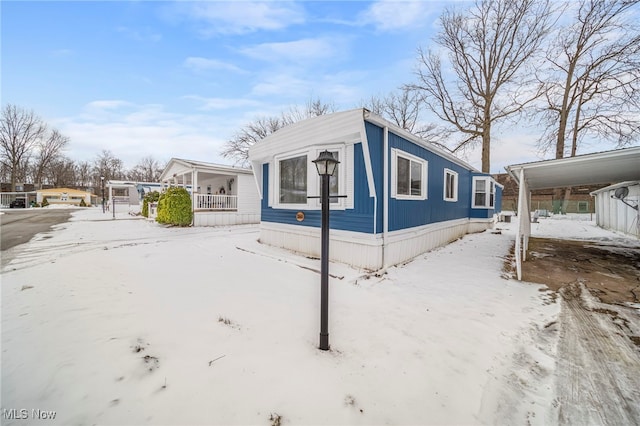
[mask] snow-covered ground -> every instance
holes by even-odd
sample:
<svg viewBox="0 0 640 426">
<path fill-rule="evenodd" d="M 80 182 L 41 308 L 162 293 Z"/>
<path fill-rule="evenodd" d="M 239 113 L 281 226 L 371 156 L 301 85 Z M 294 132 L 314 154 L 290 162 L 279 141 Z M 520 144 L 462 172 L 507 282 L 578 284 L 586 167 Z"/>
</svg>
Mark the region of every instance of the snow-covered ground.
<svg viewBox="0 0 640 426">
<path fill-rule="evenodd" d="M 41 420 L 42 424 L 111 424 L 116 425 L 231 424 L 554 424 L 559 419 L 554 377 L 557 336 L 544 327 L 559 318 L 559 305 L 542 286 L 502 278 L 504 261 L 513 242 L 516 223 L 498 223 L 500 231 L 470 235 L 376 276 L 338 263 L 331 263 L 329 328 L 331 351 L 318 351 L 320 294 L 319 261 L 258 244 L 258 226 L 218 228 L 171 228 L 121 214 L 117 220 L 95 208 L 74 211 L 72 220 L 12 250 L 14 258 L 2 271 L 2 424 L 34 424 L 39 410 L 55 412 L 55 420 Z M 533 225 L 533 233 L 625 239 L 618 234 L 598 229 L 591 221 L 545 219 Z"/>
</svg>

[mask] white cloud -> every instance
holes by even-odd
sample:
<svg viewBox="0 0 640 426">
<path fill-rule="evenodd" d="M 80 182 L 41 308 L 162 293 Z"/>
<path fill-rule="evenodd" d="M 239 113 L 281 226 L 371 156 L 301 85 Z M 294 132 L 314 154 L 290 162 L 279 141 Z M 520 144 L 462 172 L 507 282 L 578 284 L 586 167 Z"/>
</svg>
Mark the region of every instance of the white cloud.
<svg viewBox="0 0 640 426">
<path fill-rule="evenodd" d="M 238 108 L 257 107 L 263 105 L 259 101 L 248 99 L 213 98 L 208 98 L 195 95 L 188 95 L 183 97 L 185 99 L 194 100 L 201 104 L 200 110 L 225 110 Z"/>
<path fill-rule="evenodd" d="M 235 65 L 227 62 L 221 61 L 215 59 L 211 59 L 200 57 L 188 57 L 184 62 L 184 66 L 188 68 L 197 72 L 200 72 L 212 70 L 219 70 L 230 71 L 240 73 L 247 73 L 247 71 L 243 70 Z"/>
<path fill-rule="evenodd" d="M 364 12 L 359 15 L 358 20 L 361 24 L 370 25 L 374 25 L 379 31 L 391 31 L 430 26 L 433 14 L 441 12 L 441 4 L 427 1 L 406 1 L 382 0 L 374 3 Z"/>
<path fill-rule="evenodd" d="M 150 155 L 162 162 L 175 157 L 222 163 L 229 163 L 219 155 L 224 142 L 241 124 L 239 118 L 222 114 L 210 115 L 199 113 L 180 113 L 168 112 L 162 105 L 152 104 L 139 105 L 123 101 L 113 100 L 109 101 L 95 101 L 87 104 L 82 114 L 77 116 L 53 120 L 52 124 L 71 139 L 69 148 L 65 154 L 75 161 L 93 161 L 102 150 L 108 150 L 124 162 L 125 168 L 131 168 L 144 157 Z"/>
<path fill-rule="evenodd" d="M 215 2 L 198 2 L 180 3 L 176 5 L 178 14 L 202 24 L 199 29 L 202 36 L 209 37 L 219 34 L 244 34 L 264 30 L 280 30 L 292 25 L 302 24 L 305 20 L 304 11 L 301 5 L 291 2 L 247 2 L 243 1 L 229 2 Z"/>
<path fill-rule="evenodd" d="M 265 43 L 250 47 L 240 49 L 240 52 L 250 57 L 266 61 L 278 63 L 284 61 L 299 63 L 308 63 L 333 57 L 336 53 L 337 41 L 330 38 L 310 38 L 286 42 L 272 43 Z"/>
</svg>

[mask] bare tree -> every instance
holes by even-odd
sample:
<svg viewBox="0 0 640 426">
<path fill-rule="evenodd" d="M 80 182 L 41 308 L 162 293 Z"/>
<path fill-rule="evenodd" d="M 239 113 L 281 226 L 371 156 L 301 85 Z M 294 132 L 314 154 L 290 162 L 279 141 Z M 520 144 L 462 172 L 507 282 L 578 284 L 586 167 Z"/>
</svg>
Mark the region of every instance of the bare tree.
<svg viewBox="0 0 640 426">
<path fill-rule="evenodd" d="M 45 130 L 45 126 L 40 118 L 32 111 L 28 111 L 14 105 L 8 104 L 2 110 L 0 121 L 0 161 L 10 174 L 11 186 L 11 190 L 15 191 L 16 183 L 20 179 L 25 179 L 30 157 L 34 148 L 43 136 Z"/>
<path fill-rule="evenodd" d="M 627 145 L 640 136 L 640 30 L 637 11 L 634 16 L 632 8 L 638 4 L 638 0 L 581 0 L 574 10 L 575 14 L 568 25 L 559 29 L 555 40 L 547 51 L 547 61 L 549 67 L 543 75 L 546 105 L 542 115 L 546 130 L 539 142 L 543 150 L 555 150 L 555 158 L 576 155 L 581 139 L 589 135 L 615 141 L 620 146 Z M 570 150 L 566 149 L 570 140 Z"/>
<path fill-rule="evenodd" d="M 95 188 L 99 188 L 101 184 L 101 177 L 104 177 L 104 181 L 111 180 L 120 180 L 125 178 L 125 174 L 123 168 L 123 161 L 117 158 L 108 150 L 103 150 L 96 158 L 93 163 L 93 185 Z"/>
<path fill-rule="evenodd" d="M 54 159 L 45 171 L 43 181 L 56 187 L 73 187 L 77 185 L 76 169 L 74 161 L 64 156 L 59 156 Z"/>
<path fill-rule="evenodd" d="M 419 92 L 410 86 L 406 86 L 401 88 L 399 92 L 391 92 L 385 96 L 371 96 L 368 100 L 361 101 L 360 105 L 370 111 L 387 119 L 398 126 L 411 133 L 420 137 L 426 141 L 437 145 L 448 150 L 448 148 L 443 142 L 450 133 L 447 129 L 434 123 L 426 123 L 421 120 L 420 116 L 422 99 Z"/>
<path fill-rule="evenodd" d="M 92 167 L 90 163 L 86 161 L 84 161 L 75 165 L 76 186 L 82 187 L 86 190 L 87 188 L 92 187 L 94 183 L 92 180 Z"/>
<path fill-rule="evenodd" d="M 139 163 L 129 172 L 128 177 L 129 179 L 141 182 L 158 182 L 164 168 L 160 164 L 158 161 L 151 156 L 148 156 L 141 159 Z"/>
<path fill-rule="evenodd" d="M 43 182 L 44 173 L 47 168 L 50 167 L 53 161 L 60 156 L 63 150 L 67 145 L 69 141 L 69 138 L 63 135 L 56 129 L 53 129 L 45 133 L 46 135 L 37 142 L 35 147 L 37 151 L 34 162 L 34 169 L 35 173 L 34 178 L 34 182 L 40 189 Z"/>
<path fill-rule="evenodd" d="M 242 127 L 239 131 L 234 134 L 232 138 L 225 143 L 221 154 L 223 157 L 233 159 L 237 164 L 244 165 L 248 165 L 248 151 L 251 146 L 283 127 L 305 119 L 330 113 L 335 111 L 334 105 L 323 102 L 319 99 L 310 99 L 303 110 L 298 107 L 293 107 L 288 111 L 281 113 L 280 116 L 267 116 L 258 118 Z"/>
<path fill-rule="evenodd" d="M 482 172 L 490 172 L 491 129 L 495 123 L 522 111 L 525 106 L 539 95 L 533 88 L 528 67 L 533 65 L 531 61 L 549 31 L 552 14 L 547 0 L 476 0 L 475 5 L 464 14 L 451 7 L 445 10 L 440 19 L 442 29 L 434 40 L 447 53 L 451 68 L 443 69 L 440 52 L 420 48 L 417 73 L 418 83 L 408 86 L 422 91 L 425 103 L 431 111 L 455 130 L 462 137 L 451 150 L 455 152 L 481 140 L 482 145 Z"/>
</svg>

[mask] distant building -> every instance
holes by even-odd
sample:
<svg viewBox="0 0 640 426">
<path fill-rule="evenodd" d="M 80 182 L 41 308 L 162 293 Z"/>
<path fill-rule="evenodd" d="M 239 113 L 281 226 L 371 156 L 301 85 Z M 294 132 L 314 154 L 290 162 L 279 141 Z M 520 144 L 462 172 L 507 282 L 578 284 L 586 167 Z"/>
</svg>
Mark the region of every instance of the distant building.
<svg viewBox="0 0 640 426">
<path fill-rule="evenodd" d="M 532 210 L 546 210 L 555 214 L 566 213 L 595 213 L 595 204 L 594 199 L 591 193 L 607 185 L 580 185 L 570 188 L 569 197 L 565 199 L 565 188 L 558 188 L 540 189 L 531 191 L 531 203 L 530 205 Z M 502 195 L 502 209 L 506 211 L 517 211 L 518 199 L 518 184 L 508 173 L 494 175 L 494 178 L 504 187 Z"/>
<path fill-rule="evenodd" d="M 58 204 L 59 205 L 80 205 L 84 200 L 84 204 L 88 206 L 97 204 L 97 197 L 93 194 L 89 192 L 68 188 L 50 188 L 36 191 L 36 202 L 41 205 L 45 198 L 50 205 Z"/>
</svg>

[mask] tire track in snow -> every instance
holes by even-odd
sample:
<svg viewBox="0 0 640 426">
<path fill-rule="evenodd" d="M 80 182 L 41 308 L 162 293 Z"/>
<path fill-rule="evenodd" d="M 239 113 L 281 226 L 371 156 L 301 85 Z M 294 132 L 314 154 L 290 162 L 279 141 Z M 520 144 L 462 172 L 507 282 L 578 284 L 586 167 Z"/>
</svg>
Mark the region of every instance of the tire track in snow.
<svg viewBox="0 0 640 426">
<path fill-rule="evenodd" d="M 557 386 L 560 405 L 559 412 L 559 424 L 596 424 L 607 425 L 640 424 L 640 354 L 627 337 L 623 335 L 608 314 L 591 310 L 585 301 L 584 288 L 580 283 L 573 283 L 561 289 L 562 303 L 560 317 L 561 333 L 558 350 Z"/>
</svg>

